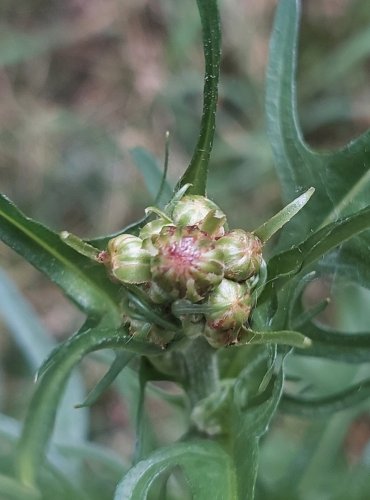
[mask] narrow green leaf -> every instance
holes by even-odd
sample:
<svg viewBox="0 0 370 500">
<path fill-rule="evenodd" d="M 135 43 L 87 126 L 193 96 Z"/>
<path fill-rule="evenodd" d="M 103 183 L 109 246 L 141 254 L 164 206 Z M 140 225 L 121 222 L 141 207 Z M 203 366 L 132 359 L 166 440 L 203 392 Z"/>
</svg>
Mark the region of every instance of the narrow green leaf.
<svg viewBox="0 0 370 500">
<path fill-rule="evenodd" d="M 272 331 L 256 331 L 248 329 L 243 329 L 240 334 L 238 340 L 238 346 L 244 345 L 261 344 L 268 344 L 270 343 L 286 345 L 294 347 L 303 348 L 309 347 L 312 343 L 310 339 L 299 332 L 290 330 Z"/>
<path fill-rule="evenodd" d="M 307 203 L 311 197 L 315 190 L 312 186 L 310 189 L 294 200 L 275 215 L 258 228 L 252 232 L 263 242 L 267 242 L 271 237 L 294 217 Z"/>
<path fill-rule="evenodd" d="M 92 315 L 101 315 L 108 311 L 114 314 L 118 314 L 114 298 L 117 293 L 117 286 L 110 281 L 106 272 L 101 266 L 95 265 L 88 259 L 79 254 L 63 242 L 58 235 L 40 224 L 26 217 L 4 196 L 0 194 L 0 239 L 21 255 L 38 269 L 44 273 L 63 290 L 66 294 L 80 309 Z"/>
<path fill-rule="evenodd" d="M 350 408 L 364 401 L 370 397 L 370 379 L 366 379 L 338 393 L 323 397 L 317 398 L 305 398 L 284 394 L 279 407 L 284 413 L 296 414 L 311 417 L 318 417 L 324 415 L 332 414 L 345 409 Z"/>
<path fill-rule="evenodd" d="M 267 80 L 266 107 L 269 136 L 273 150 L 277 169 L 282 184 L 285 199 L 291 199 L 295 194 L 298 185 L 301 189 L 313 184 L 315 188 L 315 202 L 310 204 L 305 211 L 296 217 L 283 233 L 279 248 L 290 248 L 291 244 L 306 238 L 308 228 L 315 230 L 342 217 L 352 215 L 368 205 L 368 192 L 370 184 L 370 130 L 336 151 L 317 152 L 309 148 L 303 140 L 296 109 L 296 83 L 295 79 L 300 7 L 300 0 L 281 0 L 278 5 L 270 47 L 270 51 Z M 370 242 L 369 232 L 364 233 L 344 245 L 336 256 L 335 264 L 347 269 L 352 279 L 368 287 L 370 283 L 369 273 L 362 272 L 365 266 L 359 255 L 366 255 Z M 356 243 L 356 253 L 351 251 Z"/>
<path fill-rule="evenodd" d="M 55 344 L 45 330 L 34 312 L 5 273 L 0 272 L 0 314 L 8 325 L 16 342 L 27 360 L 33 373 L 43 360 L 50 352 Z M 55 429 L 53 437 L 55 441 L 67 443 L 72 442 L 77 443 L 85 438 L 87 430 L 87 413 L 82 411 L 77 416 L 72 408 L 76 399 L 84 397 L 84 388 L 81 379 L 77 374 L 73 374 L 64 394 L 63 403 L 58 407 Z"/>
<path fill-rule="evenodd" d="M 322 357 L 354 363 L 370 362 L 370 332 L 356 333 L 346 333 L 333 330 L 323 326 L 319 326 L 310 321 L 301 327 L 302 332 L 313 341 L 312 346 L 303 351 L 296 351 L 296 354 L 318 357 Z"/>
<path fill-rule="evenodd" d="M 344 218 L 334 223 L 329 224 L 309 237 L 303 242 L 287 251 L 274 256 L 268 263 L 268 276 L 267 283 L 260 298 L 260 304 L 270 295 L 273 289 L 277 289 L 298 273 L 315 262 L 335 247 L 370 227 L 370 206 L 355 214 Z"/>
<path fill-rule="evenodd" d="M 152 487 L 161 475 L 177 466 L 181 467 L 189 484 L 194 500 L 233 500 L 237 499 L 235 472 L 230 458 L 220 446 L 213 442 L 197 440 L 184 443 L 179 443 L 162 448 L 151 455 L 145 460 L 141 461 L 129 471 L 118 486 L 114 500 L 131 500 L 135 499 L 146 500 Z"/>
<path fill-rule="evenodd" d="M 31 402 L 18 448 L 17 461 L 17 468 L 18 476 L 25 485 L 35 485 L 38 471 L 42 464 L 42 459 L 45 455 L 45 449 L 51 434 L 55 418 L 55 413 L 66 383 L 73 368 L 87 353 L 106 348 L 121 349 L 144 354 L 156 354 L 163 353 L 163 349 L 157 346 L 134 339 L 122 329 L 106 328 L 97 326 L 92 328 L 88 326 L 84 327 L 74 336 L 66 341 L 52 356 L 52 362 L 48 363 L 47 376 L 42 376 Z"/>
<path fill-rule="evenodd" d="M 122 351 L 124 352 L 115 352 L 115 359 L 105 374 L 90 392 L 82 403 L 75 406 L 76 408 L 80 408 L 90 406 L 94 404 L 113 382 L 116 378 L 127 365 L 131 361 L 135 355 L 134 353 L 130 352 Z"/>
<path fill-rule="evenodd" d="M 205 195 L 206 189 L 209 161 L 213 143 L 218 93 L 218 86 L 220 65 L 221 43 L 221 34 L 217 0 L 197 0 L 202 26 L 205 63 L 205 77 L 203 97 L 203 113 L 201 121 L 200 134 L 192 159 L 187 169 L 176 187 L 176 191 L 183 186 L 188 183 L 192 185 L 189 189 L 189 193 L 194 194 Z"/>
</svg>

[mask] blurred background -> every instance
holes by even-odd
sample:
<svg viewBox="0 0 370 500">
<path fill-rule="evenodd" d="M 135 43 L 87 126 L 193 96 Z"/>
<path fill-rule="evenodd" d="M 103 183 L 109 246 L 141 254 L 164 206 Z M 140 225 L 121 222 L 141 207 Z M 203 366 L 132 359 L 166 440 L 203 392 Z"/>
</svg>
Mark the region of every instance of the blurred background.
<svg viewBox="0 0 370 500">
<path fill-rule="evenodd" d="M 133 147 L 145 147 L 162 165 L 166 130 L 170 131 L 169 181 L 174 184 L 187 166 L 198 134 L 202 102 L 203 59 L 199 21 L 195 0 L 16 0 L 0 0 L 0 188 L 28 215 L 59 231 L 65 229 L 86 238 L 110 233 L 141 217 L 144 209 L 152 200 L 132 154 Z M 264 81 L 269 39 L 276 0 L 220 0 L 223 34 L 223 56 L 216 138 L 211 164 L 208 195 L 228 214 L 231 226 L 252 229 L 281 207 L 280 191 L 265 130 L 264 113 Z M 310 144 L 319 148 L 337 147 L 370 127 L 370 11 L 368 2 L 361 0 L 304 0 L 298 70 L 299 113 L 304 134 Z M 32 391 L 32 371 L 24 326 L 15 324 L 14 318 L 23 314 L 16 307 L 32 306 L 28 312 L 51 341 L 61 341 L 80 325 L 82 317 L 51 283 L 1 243 L 0 262 L 6 273 L 0 295 L 0 406 L 2 414 L 22 420 Z M 92 440 L 108 446 L 128 460 L 133 450 L 133 428 L 127 399 L 122 400 L 118 385 L 107 393 L 91 410 L 88 434 Z M 338 446 L 344 470 L 349 470 L 362 460 L 370 437 L 370 418 L 364 409 L 346 419 Z M 354 330 L 368 327 L 362 312 L 350 320 L 345 306 L 352 297 L 356 305 L 368 303 L 368 295 L 362 290 L 349 288 L 340 294 L 330 283 L 321 282 L 311 289 L 314 296 L 331 293 L 337 297 L 326 316 L 327 321 Z M 278 430 L 267 444 L 263 465 L 266 475 L 275 462 L 282 440 L 292 442 L 292 454 L 308 436 L 304 433 L 309 423 L 283 417 L 275 424 Z M 149 402 L 159 442 L 169 442 L 182 433 L 182 418 L 153 397 Z M 81 366 L 84 387 L 91 388 L 104 371 L 104 365 L 88 359 Z M 320 378 L 333 373 L 349 378 L 344 368 L 320 362 L 318 366 L 307 365 L 307 372 Z M 15 285 L 14 303 L 9 304 L 2 295 Z M 261 481 L 267 483 L 282 479 L 261 475 Z M 307 498 L 335 498 L 321 494 Z M 280 498 L 271 494 L 261 498 Z"/>
</svg>

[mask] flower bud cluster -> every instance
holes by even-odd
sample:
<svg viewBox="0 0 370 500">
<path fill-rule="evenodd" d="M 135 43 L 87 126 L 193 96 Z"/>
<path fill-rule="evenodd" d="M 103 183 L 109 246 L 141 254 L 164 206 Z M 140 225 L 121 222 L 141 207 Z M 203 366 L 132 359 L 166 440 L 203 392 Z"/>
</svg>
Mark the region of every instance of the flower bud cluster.
<svg viewBox="0 0 370 500">
<path fill-rule="evenodd" d="M 262 260 L 262 243 L 254 234 L 238 229 L 229 231 L 225 214 L 210 200 L 202 196 L 186 195 L 173 205 L 169 204 L 164 213 L 154 210 L 158 217 L 142 227 L 138 236 L 123 234 L 109 241 L 107 252 L 107 265 L 113 278 L 125 284 L 136 284 L 146 293 L 149 300 L 161 308 L 164 314 L 171 314 L 180 319 L 183 333 L 190 338 L 203 335 L 213 347 L 220 347 L 237 342 L 240 329 L 248 323 L 252 308 L 252 288 L 258 280 L 258 275 Z M 168 339 L 168 332 L 161 332 L 160 328 L 128 317 L 129 328 L 132 334 L 143 335 L 146 331 L 157 344 L 160 337 Z"/>
</svg>

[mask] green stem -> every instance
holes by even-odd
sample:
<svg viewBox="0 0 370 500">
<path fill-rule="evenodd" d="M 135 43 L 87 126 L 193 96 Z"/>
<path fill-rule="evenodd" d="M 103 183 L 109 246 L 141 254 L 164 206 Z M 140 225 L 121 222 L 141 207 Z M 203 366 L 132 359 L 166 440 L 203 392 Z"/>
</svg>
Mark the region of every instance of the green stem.
<svg viewBox="0 0 370 500">
<path fill-rule="evenodd" d="M 219 375 L 216 351 L 207 342 L 204 338 L 201 337 L 194 340 L 189 346 L 185 352 L 185 362 L 187 390 L 192 407 L 199 401 L 205 398 L 217 389 L 219 381 Z"/>
</svg>

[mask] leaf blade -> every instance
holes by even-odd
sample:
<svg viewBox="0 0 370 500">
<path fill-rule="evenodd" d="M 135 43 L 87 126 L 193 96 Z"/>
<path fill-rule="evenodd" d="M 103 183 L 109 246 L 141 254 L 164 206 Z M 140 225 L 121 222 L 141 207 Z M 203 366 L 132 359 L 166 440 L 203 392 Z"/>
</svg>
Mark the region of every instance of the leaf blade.
<svg viewBox="0 0 370 500">
<path fill-rule="evenodd" d="M 64 291 L 67 296 L 82 310 L 93 315 L 102 315 L 108 310 L 117 314 L 114 298 L 114 291 L 117 287 L 110 283 L 105 270 L 88 259 L 80 255 L 62 241 L 59 236 L 44 226 L 27 217 L 8 199 L 4 195 L 0 195 L 0 239 L 45 274 Z"/>
<path fill-rule="evenodd" d="M 130 500 L 134 498 L 147 499 L 151 487 L 159 476 L 167 470 L 171 469 L 177 465 L 183 469 L 191 488 L 194 499 L 201 500 L 208 498 L 216 500 L 232 500 L 237 499 L 235 479 L 230 458 L 220 446 L 213 442 L 199 440 L 186 443 L 177 443 L 171 446 L 165 447 L 151 454 L 149 458 L 140 462 L 129 471 L 118 486 L 114 500 Z"/>
<path fill-rule="evenodd" d="M 189 189 L 189 194 L 194 194 L 205 195 L 208 172 L 208 166 L 213 143 L 215 124 L 215 119 L 218 95 L 218 86 L 220 66 L 221 46 L 221 32 L 217 0 L 197 0 L 198 7 L 202 25 L 204 54 L 205 60 L 205 73 L 203 97 L 203 111 L 200 129 L 200 135 L 197 143 L 190 164 L 174 190 L 176 191 L 188 183 L 192 185 Z"/>
</svg>

